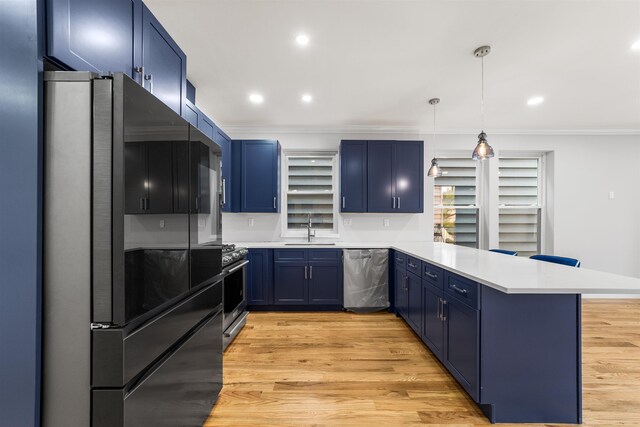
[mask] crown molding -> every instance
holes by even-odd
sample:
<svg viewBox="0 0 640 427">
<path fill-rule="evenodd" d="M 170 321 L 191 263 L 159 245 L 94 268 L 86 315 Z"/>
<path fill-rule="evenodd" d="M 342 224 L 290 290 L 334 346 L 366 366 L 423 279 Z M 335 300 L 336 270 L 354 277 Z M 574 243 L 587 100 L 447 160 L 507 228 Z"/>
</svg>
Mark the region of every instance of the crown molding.
<svg viewBox="0 0 640 427">
<path fill-rule="evenodd" d="M 346 126 L 340 127 L 320 126 L 225 126 L 223 128 L 228 134 L 243 133 L 286 134 L 393 134 L 428 135 L 433 134 L 433 130 L 428 128 L 401 126 Z M 593 136 L 616 135 L 640 135 L 640 129 L 514 129 L 489 129 L 485 132 L 490 135 L 553 135 L 557 136 L 568 135 Z M 479 129 L 442 129 L 436 131 L 436 135 L 475 135 L 479 133 Z"/>
</svg>

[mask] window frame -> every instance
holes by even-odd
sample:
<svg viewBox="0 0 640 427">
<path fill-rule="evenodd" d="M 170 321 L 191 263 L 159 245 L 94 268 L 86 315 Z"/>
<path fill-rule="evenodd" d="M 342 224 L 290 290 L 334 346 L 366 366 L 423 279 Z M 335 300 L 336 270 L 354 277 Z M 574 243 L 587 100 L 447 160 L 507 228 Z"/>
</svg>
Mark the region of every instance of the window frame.
<svg viewBox="0 0 640 427">
<path fill-rule="evenodd" d="M 482 179 L 481 179 L 484 168 L 482 162 L 476 162 L 475 171 L 475 205 L 435 205 L 435 194 L 436 178 L 432 178 L 432 196 L 431 200 L 432 208 L 432 237 L 435 241 L 436 210 L 448 208 L 463 209 L 474 209 L 476 212 L 476 249 L 481 248 L 483 239 L 482 235 L 483 229 L 481 215 L 483 203 Z M 448 151 L 446 152 L 438 152 L 435 156 L 438 160 L 445 159 L 470 159 L 468 151 Z"/>
<path fill-rule="evenodd" d="M 339 196 L 338 181 L 338 151 L 334 150 L 283 150 L 284 160 L 282 163 L 283 168 L 282 172 L 282 179 L 281 192 L 282 196 L 281 237 L 286 238 L 306 237 L 308 232 L 304 229 L 288 229 L 288 205 L 289 193 L 288 189 L 289 183 L 289 159 L 292 157 L 331 157 L 332 171 L 332 203 L 333 227 L 331 230 L 325 229 L 317 229 L 312 227 L 315 233 L 314 237 L 320 237 L 335 238 L 339 237 L 339 230 L 338 226 L 339 218 L 339 207 L 338 200 Z"/>
<path fill-rule="evenodd" d="M 534 151 L 518 151 L 506 150 L 496 153 L 496 163 L 497 185 L 495 189 L 498 202 L 495 229 L 497 246 L 500 247 L 500 221 L 499 217 L 501 209 L 536 209 L 538 217 L 537 228 L 538 241 L 537 244 L 537 252 L 542 253 L 547 249 L 547 238 L 546 234 L 548 227 L 548 221 L 545 209 L 547 205 L 546 201 L 547 191 L 547 174 L 546 165 L 548 152 Z M 499 183 L 499 173 L 500 167 L 499 162 L 501 158 L 510 159 L 538 159 L 538 164 L 537 205 L 512 205 L 500 204 L 499 199 L 500 190 Z"/>
</svg>

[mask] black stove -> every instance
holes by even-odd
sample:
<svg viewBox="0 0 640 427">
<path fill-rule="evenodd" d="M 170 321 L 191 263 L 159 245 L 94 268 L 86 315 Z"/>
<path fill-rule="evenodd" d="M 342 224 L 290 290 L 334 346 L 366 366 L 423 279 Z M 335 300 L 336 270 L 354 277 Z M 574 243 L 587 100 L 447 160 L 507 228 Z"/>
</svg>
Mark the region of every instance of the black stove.
<svg viewBox="0 0 640 427">
<path fill-rule="evenodd" d="M 248 253 L 248 249 L 243 247 L 238 247 L 234 244 L 225 244 L 222 248 L 222 266 L 225 267 L 242 260 L 246 257 Z"/>
</svg>

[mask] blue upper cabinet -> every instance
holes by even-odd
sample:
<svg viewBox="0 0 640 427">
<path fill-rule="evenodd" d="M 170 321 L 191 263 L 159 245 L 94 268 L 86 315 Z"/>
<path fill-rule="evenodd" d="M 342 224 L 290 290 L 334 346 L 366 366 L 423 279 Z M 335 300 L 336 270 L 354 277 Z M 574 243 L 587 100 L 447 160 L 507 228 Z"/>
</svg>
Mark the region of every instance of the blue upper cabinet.
<svg viewBox="0 0 640 427">
<path fill-rule="evenodd" d="M 47 0 L 46 9 L 47 31 L 47 57 L 61 66 L 70 70 L 94 72 L 104 74 L 115 72 L 124 72 L 143 86 L 179 114 L 183 114 L 186 97 L 186 56 L 183 52 L 141 0 Z"/>
<path fill-rule="evenodd" d="M 279 168 L 280 146 L 279 142 L 275 140 L 242 140 L 241 145 L 241 212 L 279 212 Z"/>
<path fill-rule="evenodd" d="M 191 103 L 188 99 L 185 103 L 184 109 L 182 114 L 183 118 L 187 120 L 191 125 L 198 127 L 199 115 L 199 111 L 196 106 Z"/>
<path fill-rule="evenodd" d="M 143 86 L 180 115 L 186 99 L 186 56 L 164 28 L 147 7 L 143 4 L 142 23 L 142 64 L 144 68 L 143 79 Z"/>
<path fill-rule="evenodd" d="M 342 141 L 340 150 L 341 156 L 341 212 L 415 213 L 423 213 L 424 186 L 423 141 Z"/>
<path fill-rule="evenodd" d="M 368 212 L 395 212 L 393 161 L 394 145 L 395 141 L 368 141 L 368 148 L 367 174 L 368 188 Z"/>
<path fill-rule="evenodd" d="M 223 191 L 222 210 L 225 212 L 240 212 L 240 181 L 241 177 L 240 170 L 241 165 L 240 158 L 240 143 L 232 141 L 222 130 L 216 127 L 214 136 L 214 140 L 222 149 L 222 185 Z"/>
<path fill-rule="evenodd" d="M 215 141 L 215 135 L 217 130 L 215 125 L 212 120 L 209 119 L 202 111 L 198 110 L 199 111 L 197 127 L 206 135 L 210 138 Z"/>
<path fill-rule="evenodd" d="M 418 213 L 423 212 L 424 179 L 423 143 L 422 141 L 399 141 L 394 143 L 393 174 L 395 205 L 395 212 Z"/>
<path fill-rule="evenodd" d="M 124 72 L 133 78 L 142 78 L 134 73 L 134 67 L 142 67 L 141 48 L 141 27 L 135 23 L 141 23 L 142 7 L 142 0 L 114 0 L 92 1 L 70 0 L 47 0 L 46 8 L 47 14 L 47 56 L 59 64 L 72 70 L 97 72 L 101 74 L 111 72 Z"/>
<path fill-rule="evenodd" d="M 342 141 L 340 147 L 340 181 L 341 191 L 340 206 L 341 212 L 367 212 L 367 141 Z"/>
</svg>

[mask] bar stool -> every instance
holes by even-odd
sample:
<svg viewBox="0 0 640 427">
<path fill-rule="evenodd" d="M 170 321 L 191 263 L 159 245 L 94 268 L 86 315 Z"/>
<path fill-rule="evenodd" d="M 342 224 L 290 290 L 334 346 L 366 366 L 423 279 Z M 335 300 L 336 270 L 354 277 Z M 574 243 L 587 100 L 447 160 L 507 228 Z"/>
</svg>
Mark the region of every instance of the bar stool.
<svg viewBox="0 0 640 427">
<path fill-rule="evenodd" d="M 517 256 L 519 252 L 507 250 L 501 249 L 490 249 L 489 251 L 503 254 L 513 256 Z"/>
<path fill-rule="evenodd" d="M 556 256 L 548 255 L 534 255 L 529 258 L 533 259 L 546 262 L 550 262 L 569 266 L 574 267 L 580 267 L 580 261 L 576 259 L 565 257 Z"/>
</svg>

